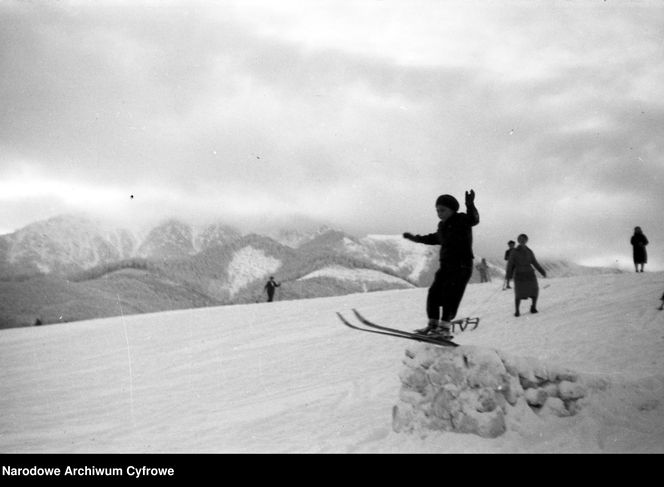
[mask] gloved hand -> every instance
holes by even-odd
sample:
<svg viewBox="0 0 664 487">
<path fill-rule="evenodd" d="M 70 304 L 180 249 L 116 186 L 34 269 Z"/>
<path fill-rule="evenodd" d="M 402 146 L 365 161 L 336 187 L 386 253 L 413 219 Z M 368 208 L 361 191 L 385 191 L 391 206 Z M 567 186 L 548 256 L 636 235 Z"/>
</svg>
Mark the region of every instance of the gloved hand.
<svg viewBox="0 0 664 487">
<path fill-rule="evenodd" d="M 411 233 L 407 232 L 406 232 L 404 233 L 403 234 L 403 238 L 410 240 L 413 240 L 413 236 L 414 237 Z"/>
<path fill-rule="evenodd" d="M 470 191 L 466 191 L 465 194 L 465 203 L 467 207 L 469 206 L 473 206 L 474 204 L 475 194 L 474 190 L 471 189 Z"/>
</svg>

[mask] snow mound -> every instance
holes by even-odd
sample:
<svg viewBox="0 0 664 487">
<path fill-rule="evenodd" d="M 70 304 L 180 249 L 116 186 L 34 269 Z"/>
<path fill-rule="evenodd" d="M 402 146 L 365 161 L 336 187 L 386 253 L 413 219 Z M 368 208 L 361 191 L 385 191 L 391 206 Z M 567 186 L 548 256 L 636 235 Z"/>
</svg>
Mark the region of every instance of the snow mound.
<svg viewBox="0 0 664 487">
<path fill-rule="evenodd" d="M 601 388 L 606 385 L 600 380 L 583 380 L 573 371 L 532 358 L 511 356 L 501 351 L 475 346 L 461 346 L 457 348 L 444 348 L 425 345 L 418 348 L 412 347 L 407 349 L 400 376 L 402 385 L 398 404 L 393 407 L 392 427 L 395 432 L 425 432 L 430 429 L 475 434 L 485 438 L 495 438 L 526 421 L 531 421 L 550 416 L 561 417 L 573 416 L 581 409 L 583 400 L 591 388 Z"/>
</svg>

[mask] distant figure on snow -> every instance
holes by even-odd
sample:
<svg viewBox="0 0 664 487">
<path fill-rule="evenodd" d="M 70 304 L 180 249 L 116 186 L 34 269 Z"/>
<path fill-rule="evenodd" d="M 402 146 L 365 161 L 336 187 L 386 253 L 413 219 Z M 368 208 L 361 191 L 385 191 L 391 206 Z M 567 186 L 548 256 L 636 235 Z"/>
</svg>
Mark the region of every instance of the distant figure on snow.
<svg viewBox="0 0 664 487">
<path fill-rule="evenodd" d="M 508 242 L 508 248 L 505 252 L 504 260 L 508 263 L 510 256 L 513 251 L 515 247 L 515 241 L 511 240 L 509 241 Z M 506 273 L 505 281 L 504 283 L 503 290 L 507 289 L 511 289 L 510 283 L 510 279 L 507 278 L 507 271 Z"/>
<path fill-rule="evenodd" d="M 537 302 L 539 290 L 537 279 L 533 267 L 544 277 L 546 277 L 546 272 L 537 261 L 533 252 L 527 245 L 528 239 L 527 235 L 521 233 L 517 240 L 519 244 L 511 254 L 508 262 L 506 279 L 514 278 L 515 300 L 515 316 L 520 316 L 519 306 L 521 300 L 530 298 L 532 302 L 530 309 L 531 313 L 537 313 Z"/>
<path fill-rule="evenodd" d="M 466 213 L 458 213 L 459 203 L 452 195 L 442 195 L 436 200 L 435 207 L 439 220 L 437 232 L 426 235 L 416 235 L 406 232 L 402 237 L 415 242 L 430 245 L 440 245 L 440 267 L 428 292 L 426 306 L 428 321 L 427 327 L 416 332 L 435 335 L 445 338 L 450 338 L 451 322 L 455 317 L 467 284 L 472 274 L 474 256 L 472 250 L 472 227 L 479 223 L 479 214 L 474 204 L 475 192 L 471 190 L 465 193 Z M 439 311 L 442 306 L 442 319 Z"/>
<path fill-rule="evenodd" d="M 661 298 L 662 303 L 661 304 L 659 308 L 657 309 L 662 310 L 664 310 L 664 292 Z"/>
<path fill-rule="evenodd" d="M 646 247 L 649 243 L 641 228 L 637 226 L 634 230 L 634 233 L 630 240 L 630 242 L 633 247 L 633 259 L 636 272 L 644 272 L 644 264 L 647 263 L 647 254 Z"/>
<path fill-rule="evenodd" d="M 280 283 L 279 283 L 275 281 L 273 276 L 271 276 L 267 282 L 264 288 L 266 290 L 268 298 L 267 297 L 267 302 L 272 302 L 273 300 L 276 288 L 280 286 Z"/>
<path fill-rule="evenodd" d="M 487 263 L 485 258 L 482 258 L 481 262 L 478 264 L 476 266 L 480 274 L 480 282 L 482 283 L 486 282 L 490 282 L 489 272 L 488 274 L 489 267 Z"/>
</svg>

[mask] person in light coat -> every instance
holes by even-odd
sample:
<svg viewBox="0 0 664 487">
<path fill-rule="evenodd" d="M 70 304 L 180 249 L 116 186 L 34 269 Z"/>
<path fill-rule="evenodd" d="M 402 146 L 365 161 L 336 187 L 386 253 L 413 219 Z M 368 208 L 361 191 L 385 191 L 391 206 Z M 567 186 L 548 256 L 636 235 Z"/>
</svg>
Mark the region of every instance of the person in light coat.
<svg viewBox="0 0 664 487">
<path fill-rule="evenodd" d="M 537 278 L 535 274 L 535 269 L 544 277 L 546 277 L 546 273 L 537 260 L 533 251 L 527 246 L 528 238 L 526 234 L 520 234 L 517 240 L 519 245 L 511 252 L 507 266 L 507 272 L 506 279 L 513 279 L 515 298 L 515 316 L 520 316 L 520 301 L 524 299 L 532 299 L 530 313 L 537 313 L 537 303 L 539 292 L 539 288 Z"/>
<path fill-rule="evenodd" d="M 489 274 L 489 268 L 488 263 L 487 263 L 485 258 L 482 258 L 480 263 L 476 265 L 476 267 L 480 274 L 480 282 L 482 283 L 491 281 Z"/>
</svg>

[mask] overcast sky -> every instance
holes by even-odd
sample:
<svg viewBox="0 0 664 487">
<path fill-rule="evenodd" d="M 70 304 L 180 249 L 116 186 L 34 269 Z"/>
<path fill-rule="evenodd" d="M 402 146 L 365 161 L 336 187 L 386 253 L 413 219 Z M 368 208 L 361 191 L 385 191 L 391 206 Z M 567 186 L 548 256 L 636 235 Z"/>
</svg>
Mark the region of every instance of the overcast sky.
<svg viewBox="0 0 664 487">
<path fill-rule="evenodd" d="M 463 202 L 464 191 L 473 187 L 481 219 L 474 236 L 478 252 L 502 255 L 508 240 L 525 231 L 537 255 L 555 255 L 586 263 L 631 266 L 630 235 L 639 224 L 651 242 L 647 269 L 664 268 L 664 145 L 664 3 L 660 1 L 441 1 L 435 0 L 169 1 L 1 1 L 0 15 L 0 233 L 8 233 L 34 221 L 81 210 L 115 217 L 127 222 L 171 216 L 267 224 L 294 215 L 323 221 L 354 233 L 428 233 L 436 230 L 435 198 L 448 192 Z"/>
</svg>

